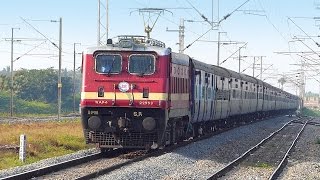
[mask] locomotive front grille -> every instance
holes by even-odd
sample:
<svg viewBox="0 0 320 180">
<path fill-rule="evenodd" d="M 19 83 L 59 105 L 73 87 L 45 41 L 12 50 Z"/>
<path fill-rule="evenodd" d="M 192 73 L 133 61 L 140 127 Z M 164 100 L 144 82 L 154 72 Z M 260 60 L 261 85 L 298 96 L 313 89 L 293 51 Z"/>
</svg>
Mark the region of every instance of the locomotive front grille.
<svg viewBox="0 0 320 180">
<path fill-rule="evenodd" d="M 150 145 L 154 142 L 157 142 L 157 133 L 144 133 L 140 132 L 120 133 L 116 133 L 114 136 L 112 133 L 108 133 L 92 131 L 86 131 L 85 133 L 86 141 L 89 143 L 99 143 L 100 147 L 113 148 L 117 147 L 132 148 L 142 148 L 146 146 L 146 145 Z"/>
</svg>

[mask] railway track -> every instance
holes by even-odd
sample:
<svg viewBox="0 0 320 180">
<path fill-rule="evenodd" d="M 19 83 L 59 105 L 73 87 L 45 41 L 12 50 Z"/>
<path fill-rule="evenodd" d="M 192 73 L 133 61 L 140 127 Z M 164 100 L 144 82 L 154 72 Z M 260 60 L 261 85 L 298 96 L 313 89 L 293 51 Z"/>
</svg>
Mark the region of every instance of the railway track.
<svg viewBox="0 0 320 180">
<path fill-rule="evenodd" d="M 91 161 L 101 158 L 101 154 L 99 153 L 95 153 L 84 157 L 78 158 L 63 162 L 59 163 L 49 166 L 33 170 L 17 174 L 3 178 L 0 178 L 1 180 L 18 179 L 30 179 L 32 178 L 41 176 L 54 172 L 73 166 L 74 166 L 85 163 Z"/>
<path fill-rule="evenodd" d="M 41 168 L 36 169 L 1 178 L 0 180 L 15 179 L 62 179 L 58 176 L 63 175 L 66 179 L 66 172 L 70 172 L 75 171 L 73 174 L 81 173 L 84 169 L 88 167 L 88 164 L 94 164 L 92 165 L 96 170 L 95 164 L 101 163 L 119 162 L 124 161 L 128 161 L 125 159 L 129 159 L 140 156 L 146 154 L 141 151 L 130 151 L 124 152 L 123 149 L 116 149 L 111 151 L 107 155 L 99 152 L 95 153 L 82 157 L 73 159 Z M 83 176 L 79 175 L 79 174 L 70 179 L 75 179 Z M 123 164 L 123 163 L 117 163 L 119 164 Z M 118 164 L 116 163 L 112 163 L 113 164 Z M 116 167 L 117 165 L 114 165 Z"/>
<path fill-rule="evenodd" d="M 212 133 L 193 139 L 186 141 L 180 142 L 180 143 L 169 146 L 164 149 L 157 150 L 150 153 L 148 153 L 144 155 L 136 157 L 128 161 L 118 164 L 117 165 L 105 168 L 99 170 L 86 175 L 78 178 L 76 179 L 80 180 L 84 180 L 89 179 L 96 178 L 109 173 L 113 171 L 140 161 L 142 161 L 150 157 L 153 157 L 160 156 L 166 153 L 169 153 L 181 147 L 183 147 L 195 142 L 210 138 L 211 137 L 218 134 L 225 132 L 231 129 L 236 128 L 234 127 L 229 127 L 231 128 L 226 128 L 222 130 L 216 131 Z M 259 121 L 255 121 L 252 123 L 257 122 Z"/>
<path fill-rule="evenodd" d="M 37 177 L 41 179 L 60 179 L 59 174 L 65 175 L 71 171 L 77 172 L 78 170 L 79 173 L 71 179 L 89 179 L 98 177 L 102 175 L 107 174 L 117 169 L 127 166 L 136 162 L 142 161 L 150 157 L 159 156 L 166 153 L 171 152 L 180 147 L 186 146 L 189 144 L 212 137 L 213 136 L 227 131 L 236 127 L 231 127 L 233 128 L 228 128 L 211 133 L 188 141 L 184 141 L 174 145 L 166 147 L 167 148 L 147 153 L 140 151 L 132 151 L 128 153 L 123 154 L 121 150 L 114 152 L 107 157 L 109 158 L 101 158 L 103 154 L 97 153 L 90 156 L 68 161 L 39 169 L 23 173 L 18 174 L 13 176 L 6 177 L 3 179 L 28 179 L 32 178 Z M 89 163 L 94 162 L 92 166 L 93 168 L 99 166 L 104 166 L 100 168 L 96 168 L 90 172 L 80 173 L 83 169 L 87 169 Z M 78 168 L 74 166 L 83 166 Z M 253 122 L 259 122 L 258 120 Z"/>
<path fill-rule="evenodd" d="M 254 157 L 254 153 L 261 149 L 269 149 L 265 147 L 269 143 L 273 141 L 277 141 L 277 138 L 286 138 L 290 139 L 288 135 L 280 133 L 291 128 L 291 132 L 296 131 L 295 136 L 291 142 L 289 146 L 286 151 L 283 151 L 282 156 L 276 168 L 274 168 L 268 179 L 273 180 L 277 178 L 281 173 L 284 167 L 286 166 L 288 157 L 290 153 L 294 147 L 301 134 L 311 118 L 303 118 L 305 119 L 292 120 L 285 124 L 279 129 L 270 134 L 270 135 L 251 148 L 236 159 L 229 163 L 214 174 L 208 179 L 236 179 L 237 175 L 237 170 L 241 166 L 248 166 L 248 162 L 261 162 L 259 158 Z M 261 150 L 263 153 L 269 153 L 264 151 L 266 150 Z M 278 162 L 274 158 L 273 161 Z M 245 163 L 247 160 L 247 165 Z"/>
</svg>

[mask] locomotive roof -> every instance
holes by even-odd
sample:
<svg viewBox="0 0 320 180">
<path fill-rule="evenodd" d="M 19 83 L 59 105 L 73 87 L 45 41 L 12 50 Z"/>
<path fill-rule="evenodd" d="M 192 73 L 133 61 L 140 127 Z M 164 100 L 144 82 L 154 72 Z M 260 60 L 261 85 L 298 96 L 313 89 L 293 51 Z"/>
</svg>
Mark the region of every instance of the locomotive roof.
<svg viewBox="0 0 320 180">
<path fill-rule="evenodd" d="M 89 54 L 94 54 L 94 52 L 99 51 L 141 51 L 146 51 L 155 52 L 159 55 L 169 55 L 171 52 L 171 48 L 166 48 L 150 46 L 134 46 L 130 48 L 124 48 L 112 45 L 107 45 L 103 46 L 100 46 L 90 47 L 86 49 L 84 53 Z"/>
<path fill-rule="evenodd" d="M 86 54 L 92 54 L 97 51 L 151 51 L 155 52 L 159 55 L 167 55 L 171 53 L 171 48 L 166 48 L 164 43 L 160 41 L 143 36 L 127 35 L 120 35 L 122 36 L 117 36 L 119 42 L 113 43 L 111 39 L 108 40 L 108 44 L 107 45 L 91 47 L 87 48 L 85 51 Z"/>
</svg>

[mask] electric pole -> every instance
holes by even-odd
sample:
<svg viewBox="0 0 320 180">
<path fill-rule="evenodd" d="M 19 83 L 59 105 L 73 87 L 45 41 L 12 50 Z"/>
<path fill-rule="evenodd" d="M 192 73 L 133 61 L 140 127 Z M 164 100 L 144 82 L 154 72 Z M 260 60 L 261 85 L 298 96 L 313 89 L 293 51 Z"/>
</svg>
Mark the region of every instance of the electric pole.
<svg viewBox="0 0 320 180">
<path fill-rule="evenodd" d="M 241 67 L 240 69 L 241 62 L 241 55 L 240 51 L 241 53 L 241 48 L 239 48 L 239 68 L 238 72 L 240 73 L 240 72 Z"/>
<path fill-rule="evenodd" d="M 300 106 L 300 110 L 302 110 L 304 104 L 305 88 L 305 77 L 304 70 L 305 64 L 301 59 L 301 67 L 300 82 L 300 88 L 299 86 L 300 95 L 299 95 L 301 99 Z"/>
<path fill-rule="evenodd" d="M 62 88 L 61 77 L 61 70 L 62 54 L 62 18 L 60 18 L 59 23 L 59 62 L 58 79 L 58 121 L 60 121 L 61 111 L 61 92 Z"/>
<path fill-rule="evenodd" d="M 100 13 L 101 15 L 100 9 L 101 11 L 100 5 L 101 1 L 99 0 L 98 1 L 98 14 L 97 29 L 97 46 L 100 46 L 100 27 L 101 23 L 100 22 L 101 16 Z"/>
<path fill-rule="evenodd" d="M 106 4 L 104 6 L 101 2 L 101 0 L 98 0 L 98 12 L 97 29 L 97 46 L 104 45 L 107 43 L 109 27 L 109 17 L 108 13 L 109 9 L 109 4 L 108 0 L 106 0 Z M 101 6 L 103 6 L 105 11 L 105 14 L 104 14 L 101 13 Z M 103 22 L 102 17 L 105 15 L 106 17 L 105 25 L 104 22 L 104 20 Z M 106 40 L 103 40 L 104 39 Z"/>
<path fill-rule="evenodd" d="M 252 56 L 254 57 L 253 68 L 253 75 L 251 76 L 255 77 L 255 71 L 256 65 L 260 65 L 260 76 L 262 73 L 262 58 L 267 56 Z M 257 63 L 257 58 L 258 60 L 260 57 L 261 64 L 257 64 L 256 61 Z M 262 79 L 262 77 L 259 78 Z"/>
<path fill-rule="evenodd" d="M 81 43 L 74 43 L 74 55 L 73 70 L 73 113 L 75 113 L 76 109 L 75 111 L 76 107 L 75 93 L 76 85 L 75 80 L 76 70 L 75 65 L 76 67 L 75 63 L 76 65 L 76 50 L 75 48 L 76 44 L 80 45 Z"/>
<path fill-rule="evenodd" d="M 255 70 L 255 66 L 256 58 L 255 60 L 256 56 L 254 56 L 253 69 L 253 73 L 252 77 L 254 77 Z"/>
<path fill-rule="evenodd" d="M 179 34 L 179 53 L 184 53 L 184 29 L 185 29 L 184 22 L 185 20 L 182 18 L 180 18 L 180 21 L 179 30 L 169 30 L 167 27 L 166 31 L 169 32 L 178 32 Z"/>
<path fill-rule="evenodd" d="M 182 18 L 180 19 L 179 34 L 179 53 L 183 53 L 184 49 L 183 51 L 184 47 L 184 30 L 185 28 L 184 23 L 184 19 Z"/>
<path fill-rule="evenodd" d="M 218 43 L 217 54 L 217 66 L 220 66 L 220 34 L 223 33 L 227 33 L 225 32 L 218 32 L 218 40 L 217 45 Z"/>
<path fill-rule="evenodd" d="M 262 70 L 263 72 L 262 66 L 263 68 L 263 58 L 262 60 L 263 56 L 260 56 L 261 63 L 260 64 L 260 80 L 262 80 L 262 72 L 263 74 Z"/>
<path fill-rule="evenodd" d="M 10 103 L 10 116 L 13 117 L 13 85 L 14 87 L 13 78 L 13 43 L 14 29 L 21 29 L 19 28 L 11 28 L 11 66 L 10 71 L 11 69 L 10 75 L 11 73 L 11 85 L 10 90 L 11 94 Z"/>
</svg>

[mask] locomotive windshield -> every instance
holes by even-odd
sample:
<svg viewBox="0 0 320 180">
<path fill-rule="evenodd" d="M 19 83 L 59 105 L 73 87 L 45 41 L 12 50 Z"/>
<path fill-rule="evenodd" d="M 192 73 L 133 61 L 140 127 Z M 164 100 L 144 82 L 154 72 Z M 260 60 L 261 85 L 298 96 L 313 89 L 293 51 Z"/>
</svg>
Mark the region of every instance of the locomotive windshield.
<svg viewBox="0 0 320 180">
<path fill-rule="evenodd" d="M 149 75 L 154 73 L 155 69 L 155 57 L 152 55 L 144 55 L 138 54 L 140 55 L 131 55 L 129 58 L 129 73 L 142 75 L 146 74 Z"/>
<path fill-rule="evenodd" d="M 120 55 L 110 54 L 98 54 L 96 57 L 96 71 L 99 73 L 104 73 L 108 74 L 113 73 L 120 73 L 121 69 L 121 57 Z"/>
</svg>

